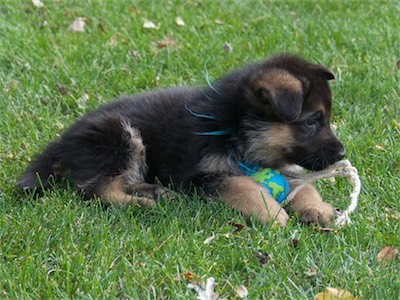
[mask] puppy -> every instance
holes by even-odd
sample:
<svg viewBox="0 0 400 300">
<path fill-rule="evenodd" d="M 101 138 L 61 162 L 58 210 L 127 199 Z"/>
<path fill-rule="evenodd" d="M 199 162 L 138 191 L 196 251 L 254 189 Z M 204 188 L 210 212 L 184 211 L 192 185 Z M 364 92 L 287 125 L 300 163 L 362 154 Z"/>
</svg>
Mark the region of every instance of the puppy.
<svg viewBox="0 0 400 300">
<path fill-rule="evenodd" d="M 259 185 L 249 177 L 243 175 L 237 165 L 241 162 L 279 169 L 286 164 L 296 164 L 310 170 L 320 170 L 344 157 L 344 148 L 330 129 L 331 94 L 328 81 L 334 79 L 333 73 L 325 67 L 312 64 L 294 56 L 280 55 L 262 62 L 252 64 L 232 72 L 206 87 L 166 89 L 118 99 L 82 117 L 34 159 L 17 185 L 24 190 L 37 190 L 48 186 L 53 181 L 68 174 L 76 189 L 89 199 L 98 196 L 106 203 L 117 205 L 137 204 L 146 206 L 154 204 L 160 194 L 165 194 L 169 191 L 158 184 L 189 190 L 194 186 L 201 187 L 207 195 L 223 200 L 229 206 L 237 209 L 247 216 L 254 216 L 263 224 L 275 219 L 283 227 L 287 222 L 288 216 L 285 210 Z M 318 222 L 323 225 L 330 221 L 334 213 L 331 206 L 323 202 L 317 191 L 310 185 L 298 193 L 288 208 L 299 213 L 304 222 Z M 297 183 L 291 182 L 293 188 Z"/>
</svg>

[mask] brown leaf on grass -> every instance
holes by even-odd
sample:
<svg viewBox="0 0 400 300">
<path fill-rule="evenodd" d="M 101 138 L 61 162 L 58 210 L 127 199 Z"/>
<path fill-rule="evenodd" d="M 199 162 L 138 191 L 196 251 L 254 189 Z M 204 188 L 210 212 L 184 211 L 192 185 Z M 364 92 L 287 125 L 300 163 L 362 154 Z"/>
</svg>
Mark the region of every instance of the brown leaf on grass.
<svg viewBox="0 0 400 300">
<path fill-rule="evenodd" d="M 258 260 L 261 265 L 263 265 L 267 263 L 270 259 L 270 258 L 267 252 L 263 253 L 258 251 L 254 253 L 255 256 Z"/>
<path fill-rule="evenodd" d="M 223 22 L 221 20 L 217 19 L 216 20 L 215 18 L 214 23 L 218 25 L 223 25 Z"/>
<path fill-rule="evenodd" d="M 347 291 L 342 289 L 338 289 L 330 287 L 327 287 L 324 292 L 316 294 L 314 299 L 317 300 L 357 300 L 357 298 Z"/>
<path fill-rule="evenodd" d="M 175 45 L 174 37 L 172 36 L 169 37 L 163 40 L 159 41 L 157 41 L 157 46 L 160 48 L 166 48 L 164 47 Z"/>
<path fill-rule="evenodd" d="M 229 220 L 228 225 L 235 227 L 234 231 L 232 232 L 240 232 L 245 226 L 243 224 L 237 223 L 230 221 Z"/>
<path fill-rule="evenodd" d="M 87 19 L 83 17 L 78 17 L 69 25 L 68 29 L 75 32 L 83 32 L 85 31 L 84 26 L 86 25 L 87 21 Z"/>
<path fill-rule="evenodd" d="M 197 280 L 197 276 L 191 272 L 189 271 L 186 272 L 182 274 L 182 275 L 185 280 L 189 282 L 192 282 Z"/>
<path fill-rule="evenodd" d="M 381 250 L 379 252 L 377 256 L 377 262 L 386 261 L 394 260 L 396 257 L 398 253 L 398 248 L 395 247 L 383 246 Z"/>
<path fill-rule="evenodd" d="M 385 149 L 382 145 L 378 144 L 376 144 L 375 147 L 379 150 L 384 151 Z"/>
<path fill-rule="evenodd" d="M 398 60 L 396 64 L 397 68 L 399 68 L 400 70 L 400 60 L 399 61 Z"/>
</svg>

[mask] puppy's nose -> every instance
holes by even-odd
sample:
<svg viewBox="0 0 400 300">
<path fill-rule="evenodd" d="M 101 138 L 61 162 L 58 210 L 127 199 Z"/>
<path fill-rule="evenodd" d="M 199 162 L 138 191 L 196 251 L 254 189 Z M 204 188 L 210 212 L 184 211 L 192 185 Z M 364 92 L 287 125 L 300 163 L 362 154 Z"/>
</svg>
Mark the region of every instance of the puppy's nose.
<svg viewBox="0 0 400 300">
<path fill-rule="evenodd" d="M 337 161 L 342 160 L 345 156 L 345 149 L 342 147 L 340 147 L 337 151 L 335 157 Z"/>
</svg>

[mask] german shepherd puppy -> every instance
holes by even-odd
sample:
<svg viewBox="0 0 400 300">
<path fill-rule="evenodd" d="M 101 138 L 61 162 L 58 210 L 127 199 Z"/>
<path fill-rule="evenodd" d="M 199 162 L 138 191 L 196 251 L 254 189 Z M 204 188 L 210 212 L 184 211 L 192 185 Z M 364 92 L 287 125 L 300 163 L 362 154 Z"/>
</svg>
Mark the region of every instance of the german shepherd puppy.
<svg viewBox="0 0 400 300">
<path fill-rule="evenodd" d="M 283 227 L 289 218 L 286 212 L 263 188 L 250 178 L 241 173 L 237 163 L 259 164 L 266 167 L 279 168 L 287 164 L 296 164 L 310 170 L 320 170 L 344 157 L 344 148 L 330 129 L 331 94 L 328 81 L 334 79 L 333 73 L 325 67 L 312 64 L 294 56 L 280 55 L 259 63 L 255 63 L 234 71 L 205 87 L 193 88 L 175 88 L 146 93 L 131 97 L 123 97 L 84 116 L 63 133 L 35 158 L 17 184 L 21 188 L 27 190 L 38 190 L 65 175 L 70 177 L 76 189 L 82 192 L 85 198 L 101 197 L 104 202 L 116 205 L 136 204 L 145 206 L 154 204 L 160 194 L 165 194 L 169 191 L 158 184 L 190 190 L 192 186 L 202 187 L 206 194 L 222 200 L 229 206 L 237 209 L 247 216 L 254 216 L 263 224 L 275 219 Z M 288 208 L 299 213 L 304 221 L 325 224 L 333 217 L 334 211 L 329 204 L 323 202 L 319 193 L 310 185 L 298 193 Z M 296 182 L 288 182 L 293 188 Z"/>
</svg>

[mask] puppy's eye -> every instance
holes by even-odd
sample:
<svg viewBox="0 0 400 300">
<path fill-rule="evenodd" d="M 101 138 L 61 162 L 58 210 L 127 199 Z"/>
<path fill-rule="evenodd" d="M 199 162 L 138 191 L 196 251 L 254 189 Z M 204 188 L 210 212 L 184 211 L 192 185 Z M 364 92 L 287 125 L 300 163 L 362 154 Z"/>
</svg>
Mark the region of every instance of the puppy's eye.
<svg viewBox="0 0 400 300">
<path fill-rule="evenodd" d="M 258 98 L 259 98 L 262 103 L 267 104 L 270 102 L 271 97 L 270 93 L 267 89 L 263 88 L 261 88 L 257 90 L 256 94 Z"/>
<path fill-rule="evenodd" d="M 319 112 L 315 114 L 310 117 L 306 120 L 306 125 L 309 127 L 313 127 L 319 124 L 320 120 L 321 120 L 322 114 Z"/>
</svg>

